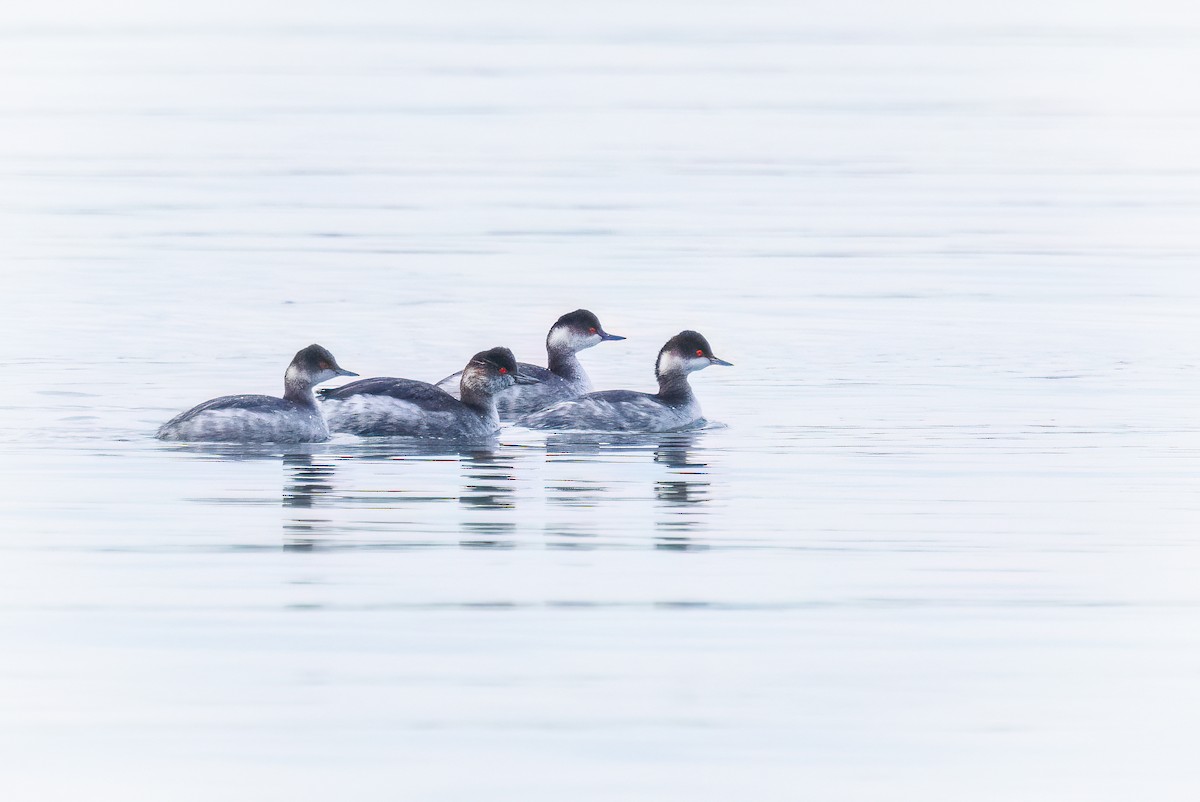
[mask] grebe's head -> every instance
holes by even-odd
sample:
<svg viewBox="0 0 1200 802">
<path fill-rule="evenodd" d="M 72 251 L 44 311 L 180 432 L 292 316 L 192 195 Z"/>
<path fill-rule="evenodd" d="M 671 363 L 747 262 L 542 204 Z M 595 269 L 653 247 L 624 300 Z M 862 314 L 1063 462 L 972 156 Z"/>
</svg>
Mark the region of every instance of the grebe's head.
<svg viewBox="0 0 1200 802">
<path fill-rule="evenodd" d="M 320 345 L 313 344 L 297 352 L 289 366 L 285 378 L 289 383 L 298 382 L 313 385 L 341 376 L 358 376 L 358 374 L 342 369 L 329 351 Z"/>
<path fill-rule="evenodd" d="M 566 350 L 577 352 L 594 346 L 606 340 L 622 340 L 626 337 L 606 333 L 596 315 L 587 310 L 580 309 L 564 315 L 557 320 L 551 328 L 547 336 L 547 347 L 552 350 Z"/>
<path fill-rule="evenodd" d="M 686 374 L 697 371 L 712 365 L 733 366 L 730 362 L 717 358 L 712 352 L 711 347 L 704 336 L 695 331 L 685 330 L 671 338 L 660 351 L 656 363 L 655 372 L 657 377 L 667 374 Z"/>
<path fill-rule="evenodd" d="M 533 384 L 539 381 L 535 378 L 519 373 L 517 361 L 510 349 L 503 347 L 497 347 L 478 353 L 472 357 L 462 374 L 462 385 L 464 389 L 469 388 L 490 395 L 498 393 L 516 384 Z"/>
</svg>

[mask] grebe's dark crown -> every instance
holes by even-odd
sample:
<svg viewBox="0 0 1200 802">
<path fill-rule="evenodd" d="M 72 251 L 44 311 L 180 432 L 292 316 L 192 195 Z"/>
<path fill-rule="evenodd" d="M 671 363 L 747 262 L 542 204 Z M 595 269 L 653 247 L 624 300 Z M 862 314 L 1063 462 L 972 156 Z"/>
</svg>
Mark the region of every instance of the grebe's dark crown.
<svg viewBox="0 0 1200 802">
<path fill-rule="evenodd" d="M 357 376 L 358 374 L 342 369 L 330 351 L 317 344 L 312 344 L 296 353 L 291 365 L 302 369 L 309 374 L 315 374 L 328 370 L 342 376 Z"/>
</svg>

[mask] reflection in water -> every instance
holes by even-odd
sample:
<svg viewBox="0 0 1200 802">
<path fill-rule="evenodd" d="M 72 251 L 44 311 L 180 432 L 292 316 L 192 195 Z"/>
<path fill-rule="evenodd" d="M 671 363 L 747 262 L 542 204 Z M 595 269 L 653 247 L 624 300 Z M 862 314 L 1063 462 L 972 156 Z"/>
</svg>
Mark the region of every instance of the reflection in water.
<svg viewBox="0 0 1200 802">
<path fill-rule="evenodd" d="M 327 516 L 318 517 L 312 512 L 324 498 L 333 492 L 334 457 L 324 453 L 313 453 L 323 444 L 292 444 L 287 446 L 288 452 L 281 452 L 279 445 L 261 444 L 194 443 L 190 444 L 171 444 L 169 450 L 194 454 L 204 458 L 231 462 L 280 460 L 282 465 L 281 505 L 285 513 L 283 521 L 283 549 L 311 550 L 318 541 L 329 538 L 335 531 L 334 522 Z M 252 502 L 240 498 L 193 499 L 200 502 L 230 504 L 243 504 Z"/>
<path fill-rule="evenodd" d="M 699 505 L 709 500 L 710 483 L 707 479 L 707 463 L 691 461 L 689 451 L 695 447 L 697 434 L 683 433 L 664 440 L 655 451 L 654 461 L 672 469 L 669 478 L 658 480 L 655 485 L 655 496 L 664 512 L 654 523 L 661 533 L 656 542 L 656 547 L 667 549 L 686 549 L 696 547 L 689 535 L 699 529 L 704 522 L 705 509 Z"/>
<path fill-rule="evenodd" d="M 624 473 L 632 479 L 639 475 L 636 466 L 643 464 L 642 455 L 652 453 L 652 464 L 665 467 L 666 473 L 655 471 L 651 473 L 656 509 L 655 525 L 659 533 L 655 540 L 656 548 L 679 549 L 695 548 L 694 535 L 702 530 L 706 522 L 706 512 L 702 504 L 711 498 L 707 463 L 694 460 L 691 454 L 702 436 L 701 431 L 656 434 L 594 434 L 578 433 L 549 435 L 546 442 L 549 462 L 567 465 L 631 462 L 630 470 Z M 566 476 L 547 482 L 548 501 L 573 508 L 598 508 L 612 504 L 616 490 L 609 485 L 576 476 Z M 583 524 L 577 521 L 553 526 L 553 533 L 568 540 L 555 544 L 562 547 L 578 547 L 585 544 L 579 539 L 620 533 L 605 530 L 609 522 L 595 517 Z"/>
<path fill-rule="evenodd" d="M 431 504 L 448 504 L 457 500 L 468 510 L 481 511 L 485 516 L 463 522 L 461 546 L 470 547 L 510 545 L 516 525 L 512 517 L 515 455 L 498 455 L 495 439 L 467 442 L 410 440 L 403 437 L 367 441 L 335 455 L 314 456 L 310 453 L 284 455 L 283 507 L 293 513 L 284 523 L 284 540 L 286 549 L 309 550 L 331 544 L 335 536 L 355 532 L 368 538 L 372 548 L 382 548 L 439 545 L 433 533 L 410 514 L 398 514 Z M 456 461 L 464 468 L 463 488 L 459 494 L 430 493 L 406 480 L 411 465 Z M 356 461 L 389 464 L 398 470 L 386 470 L 387 484 L 382 488 L 344 488 L 333 496 L 334 460 L 344 464 Z M 369 519 L 350 523 L 314 513 L 314 508 L 322 504 L 360 511 Z M 339 536 L 340 546 L 360 547 L 362 542 L 349 542 Z M 509 513 L 505 519 L 495 519 L 497 510 Z M 414 526 L 420 532 L 421 541 L 413 540 Z M 387 534 L 382 541 L 377 537 L 380 532 Z"/>
<path fill-rule="evenodd" d="M 269 447 L 214 445 L 171 447 L 221 461 L 279 460 L 283 471 L 279 495 L 193 499 L 205 503 L 240 504 L 281 504 L 283 549 L 308 551 L 323 548 L 411 548 L 415 547 L 512 548 L 532 521 L 546 516 L 544 530 L 552 547 L 571 548 L 629 545 L 653 520 L 655 548 L 697 549 L 708 524 L 707 503 L 713 498 L 709 464 L 695 456 L 703 431 L 646 435 L 554 434 L 546 439 L 545 464 L 522 466 L 521 462 L 542 451 L 491 442 L 477 443 L 427 442 L 392 439 L 352 443 L 289 446 L 285 452 Z M 534 498 L 545 487 L 540 504 L 523 494 L 531 485 L 517 481 L 525 469 L 544 474 L 546 483 L 534 483 Z M 459 478 L 457 491 L 447 486 L 445 470 L 456 464 Z M 459 514 L 446 514 L 456 502 Z"/>
<path fill-rule="evenodd" d="M 464 485 L 459 500 L 468 517 L 463 522 L 463 538 L 460 542 L 463 547 L 480 548 L 513 547 L 517 526 L 516 520 L 515 467 L 518 458 L 516 452 L 501 454 L 494 451 L 474 451 L 464 455 L 461 461 Z"/>
<path fill-rule="evenodd" d="M 290 516 L 286 515 L 283 524 L 283 548 L 291 550 L 311 550 L 318 541 L 329 537 L 333 531 L 332 521 L 327 517 L 316 517 L 310 512 L 321 498 L 333 490 L 332 479 L 335 472 L 332 462 L 315 462 L 311 453 L 283 454 L 283 478 L 282 505 L 285 511 L 293 511 Z"/>
</svg>

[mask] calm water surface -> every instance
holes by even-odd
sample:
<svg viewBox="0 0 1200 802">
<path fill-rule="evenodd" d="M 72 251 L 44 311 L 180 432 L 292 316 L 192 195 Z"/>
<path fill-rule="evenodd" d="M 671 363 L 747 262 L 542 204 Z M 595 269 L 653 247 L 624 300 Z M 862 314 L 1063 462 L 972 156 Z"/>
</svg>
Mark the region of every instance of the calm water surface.
<svg viewBox="0 0 1200 802">
<path fill-rule="evenodd" d="M 1184 5 L 1117 10 L 1059 0 L 969 16 L 955 3 L 869 4 L 802 12 L 789 4 L 611 4 L 568 14 L 555 3 L 450 4 L 411 13 L 391 4 L 260 3 L 225 7 L 7 10 L 0 17 L 0 210 L 5 396 L 0 405 L 0 788 L 8 799 L 999 800 L 1196 799 L 1200 696 L 1199 172 L 1200 24 Z M 481 348 L 502 344 L 536 362 L 550 322 L 582 305 L 627 339 L 582 355 L 597 387 L 651 389 L 656 349 L 680 328 L 698 328 L 736 368 L 706 370 L 692 381 L 713 428 L 641 438 L 503 431 L 495 442 L 460 445 L 353 439 L 282 448 L 192 447 L 153 441 L 154 427 L 194 402 L 231 392 L 278 392 L 289 356 L 315 340 L 358 373 L 439 380 Z"/>
</svg>

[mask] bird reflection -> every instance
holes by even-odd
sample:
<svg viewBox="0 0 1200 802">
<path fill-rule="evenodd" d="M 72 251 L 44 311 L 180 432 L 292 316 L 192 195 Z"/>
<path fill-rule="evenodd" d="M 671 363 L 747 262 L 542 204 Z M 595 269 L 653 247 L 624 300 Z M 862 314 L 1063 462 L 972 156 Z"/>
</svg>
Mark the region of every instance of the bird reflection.
<svg viewBox="0 0 1200 802">
<path fill-rule="evenodd" d="M 624 462 L 632 463 L 629 470 L 620 472 L 623 479 L 636 477 L 639 473 L 635 467 L 643 454 L 652 454 L 651 465 L 662 468 L 650 474 L 656 510 L 654 546 L 665 549 L 690 549 L 700 547 L 693 536 L 703 530 L 707 523 L 704 503 L 711 499 L 708 463 L 697 460 L 692 454 L 702 436 L 702 432 L 678 432 L 674 433 L 626 435 L 618 434 L 558 434 L 549 436 L 546 442 L 548 455 L 554 462 L 572 464 L 608 463 L 608 467 Z M 606 484 L 577 477 L 565 477 L 547 484 L 548 500 L 568 507 L 583 508 L 601 508 L 614 502 L 616 489 Z M 553 533 L 568 539 L 556 545 L 576 548 L 587 545 L 587 539 L 614 532 L 606 532 L 596 525 L 601 522 L 593 518 L 582 522 L 578 520 L 554 526 Z"/>
<path fill-rule="evenodd" d="M 283 524 L 284 550 L 310 550 L 320 541 L 332 535 L 333 524 L 330 518 L 317 516 L 311 512 L 321 499 L 333 491 L 332 481 L 335 471 L 332 461 L 315 461 L 311 453 L 283 454 L 282 460 L 283 472 L 282 505 L 285 511 L 292 511 L 290 515 L 286 515 Z"/>
<path fill-rule="evenodd" d="M 321 464 L 315 463 L 311 454 L 287 454 L 282 456 L 285 476 L 282 501 L 284 508 L 312 508 L 317 497 L 329 493 L 333 488 L 331 483 L 334 472 L 333 464 Z"/>
<path fill-rule="evenodd" d="M 192 454 L 203 459 L 228 462 L 263 461 L 280 461 L 283 473 L 280 503 L 283 511 L 283 549 L 311 550 L 317 542 L 330 536 L 334 528 L 331 520 L 314 512 L 324 498 L 332 493 L 335 470 L 332 456 L 316 451 L 320 444 L 292 444 L 282 453 L 279 446 L 268 444 L 240 444 L 199 443 L 172 445 L 171 451 Z M 194 501 L 222 504 L 275 503 L 265 498 L 249 501 L 241 496 L 220 498 L 199 498 Z"/>
<path fill-rule="evenodd" d="M 543 515 L 549 544 L 560 549 L 645 545 L 648 533 L 654 548 L 684 550 L 704 547 L 714 486 L 701 447 L 704 431 L 663 434 L 552 434 L 546 439 L 545 509 L 529 509 L 525 491 L 541 491 L 515 481 L 535 451 L 492 441 L 469 443 L 426 443 L 392 440 L 288 447 L 175 447 L 211 460 L 280 460 L 282 476 L 279 496 L 251 497 L 239 492 L 226 497 L 192 499 L 201 503 L 282 505 L 283 549 L 444 547 L 456 543 L 459 548 L 511 548 L 518 544 L 521 530 Z"/>
<path fill-rule="evenodd" d="M 695 461 L 689 452 L 696 446 L 697 434 L 683 433 L 663 440 L 655 451 L 654 461 L 670 469 L 669 476 L 655 482 L 655 495 L 663 514 L 656 518 L 655 524 L 660 533 L 656 539 L 656 547 L 663 549 L 688 549 L 697 547 L 690 535 L 703 525 L 706 510 L 699 505 L 709 500 L 710 483 L 707 479 L 707 463 Z"/>
<path fill-rule="evenodd" d="M 515 475 L 517 455 L 511 452 L 502 454 L 487 449 L 463 454 L 461 461 L 464 485 L 459 500 L 467 516 L 462 525 L 464 538 L 459 542 L 464 548 L 504 548 L 513 546 L 516 532 Z"/>
</svg>

